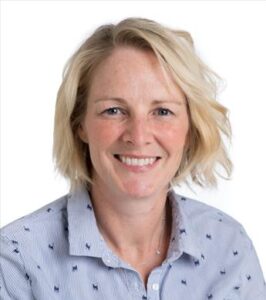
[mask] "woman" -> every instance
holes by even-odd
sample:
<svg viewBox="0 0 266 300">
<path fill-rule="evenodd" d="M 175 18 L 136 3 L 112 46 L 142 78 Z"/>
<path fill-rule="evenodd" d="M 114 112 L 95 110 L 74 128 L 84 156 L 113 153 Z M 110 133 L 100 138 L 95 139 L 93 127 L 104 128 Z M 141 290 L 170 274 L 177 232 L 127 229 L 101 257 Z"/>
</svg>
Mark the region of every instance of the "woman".
<svg viewBox="0 0 266 300">
<path fill-rule="evenodd" d="M 70 180 L 71 192 L 67 195 L 33 213 L 3 228 L 1 234 L 1 299 L 187 299 L 191 300 L 216 299 L 266 299 L 266 288 L 261 269 L 252 243 L 241 226 L 235 220 L 214 208 L 190 199 L 175 194 L 172 186 L 190 177 L 194 183 L 203 186 L 212 186 L 216 184 L 217 165 L 229 176 L 232 168 L 221 135 L 230 136 L 230 127 L 226 108 L 216 101 L 215 76 L 195 53 L 190 35 L 183 31 L 174 31 L 150 20 L 130 18 L 115 25 L 100 26 L 83 44 L 70 60 L 58 95 L 55 118 L 54 153 L 57 169 Z"/>
</svg>

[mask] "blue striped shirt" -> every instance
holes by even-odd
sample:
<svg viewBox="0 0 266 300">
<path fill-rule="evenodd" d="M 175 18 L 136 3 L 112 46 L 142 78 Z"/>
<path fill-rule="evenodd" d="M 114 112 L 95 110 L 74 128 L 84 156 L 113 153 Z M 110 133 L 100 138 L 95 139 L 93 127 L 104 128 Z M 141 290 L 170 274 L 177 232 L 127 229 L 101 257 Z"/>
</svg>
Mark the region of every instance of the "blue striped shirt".
<svg viewBox="0 0 266 300">
<path fill-rule="evenodd" d="M 86 190 L 81 188 L 75 192 L 67 195 L 28 215 L 8 225 L 1 229 L 1 248 L 0 291 L 1 299 L 73 300 L 85 299 L 100 300 L 138 300 L 148 299 L 153 300 L 175 300 L 179 299 L 190 300 L 266 300 L 266 287 L 261 268 L 255 251 L 251 241 L 240 224 L 224 213 L 203 203 L 177 195 L 173 190 L 169 194 L 169 200 L 171 204 L 173 218 L 171 239 L 167 256 L 164 262 L 150 273 L 146 288 L 139 274 L 128 264 L 115 255 L 105 242 L 98 229 L 91 201 Z"/>
</svg>

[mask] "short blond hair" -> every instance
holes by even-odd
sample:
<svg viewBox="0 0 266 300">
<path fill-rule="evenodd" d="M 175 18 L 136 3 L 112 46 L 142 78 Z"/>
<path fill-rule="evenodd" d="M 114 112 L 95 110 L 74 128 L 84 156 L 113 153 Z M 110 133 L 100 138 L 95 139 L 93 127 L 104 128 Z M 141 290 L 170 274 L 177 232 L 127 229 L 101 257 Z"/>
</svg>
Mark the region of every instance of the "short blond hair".
<svg viewBox="0 0 266 300">
<path fill-rule="evenodd" d="M 61 174 L 70 180 L 71 188 L 75 189 L 79 185 L 91 185 L 92 166 L 88 146 L 79 137 L 78 130 L 85 115 L 90 87 L 94 72 L 97 67 L 105 58 L 109 56 L 116 47 L 123 46 L 131 46 L 140 49 L 153 51 L 165 70 L 170 73 L 178 86 L 182 89 L 186 96 L 190 123 L 187 144 L 184 150 L 180 166 L 177 166 L 177 172 L 171 183 L 175 184 L 186 180 L 190 177 L 193 182 L 201 186 L 215 186 L 217 182 L 217 175 L 228 179 L 232 170 L 232 164 L 228 156 L 224 142 L 224 137 L 231 138 L 231 130 L 228 115 L 228 110 L 216 100 L 217 94 L 217 84 L 219 77 L 205 65 L 195 52 L 191 35 L 186 31 L 170 29 L 156 22 L 140 18 L 127 18 L 116 25 L 110 24 L 99 27 L 80 47 L 69 60 L 64 71 L 63 80 L 58 92 L 55 115 L 53 153 L 56 167 Z M 220 171 L 225 171 L 224 176 Z"/>
</svg>

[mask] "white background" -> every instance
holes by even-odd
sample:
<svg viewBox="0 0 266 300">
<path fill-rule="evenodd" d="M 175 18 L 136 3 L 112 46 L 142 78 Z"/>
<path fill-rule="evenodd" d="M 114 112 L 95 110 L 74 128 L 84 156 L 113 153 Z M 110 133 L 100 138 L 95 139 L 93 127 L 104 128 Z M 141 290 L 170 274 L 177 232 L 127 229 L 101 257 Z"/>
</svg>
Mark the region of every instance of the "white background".
<svg viewBox="0 0 266 300">
<path fill-rule="evenodd" d="M 220 101 L 229 108 L 233 131 L 233 141 L 230 151 L 235 167 L 231 181 L 221 181 L 217 190 L 204 190 L 196 189 L 196 194 L 183 187 L 180 192 L 222 209 L 243 224 L 254 243 L 263 269 L 266 275 L 266 220 L 265 216 L 266 202 L 265 190 L 266 150 L 265 138 L 266 118 L 266 2 L 243 1 L 117 1 L 5 1 L 1 3 L 1 149 L 1 226 L 29 213 L 68 192 L 68 186 L 62 178 L 55 174 L 52 161 L 53 114 L 57 90 L 61 81 L 61 75 L 65 62 L 82 41 L 98 26 L 110 22 L 116 22 L 124 18 L 132 16 L 150 18 L 174 28 L 181 28 L 191 32 L 200 55 L 226 82 L 226 88 L 220 96 Z"/>
</svg>

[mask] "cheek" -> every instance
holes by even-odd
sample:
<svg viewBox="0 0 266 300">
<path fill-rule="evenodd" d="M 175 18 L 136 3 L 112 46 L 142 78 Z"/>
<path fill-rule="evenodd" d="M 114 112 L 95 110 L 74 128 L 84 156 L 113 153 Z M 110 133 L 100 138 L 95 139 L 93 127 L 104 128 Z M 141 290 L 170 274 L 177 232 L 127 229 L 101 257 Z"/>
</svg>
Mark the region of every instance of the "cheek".
<svg viewBox="0 0 266 300">
<path fill-rule="evenodd" d="M 186 142 L 186 139 L 188 131 L 188 125 L 187 121 L 182 123 L 176 124 L 164 124 L 164 128 L 158 128 L 157 132 L 161 132 L 161 139 L 168 148 L 170 150 L 176 151 L 177 150 L 182 151 Z"/>
<path fill-rule="evenodd" d="M 88 143 L 91 145 L 97 145 L 98 148 L 103 148 L 103 149 L 107 147 L 115 140 L 119 137 L 120 131 L 118 127 L 113 125 L 111 122 L 94 121 L 88 128 Z"/>
</svg>

